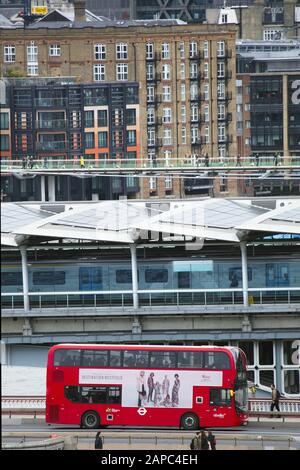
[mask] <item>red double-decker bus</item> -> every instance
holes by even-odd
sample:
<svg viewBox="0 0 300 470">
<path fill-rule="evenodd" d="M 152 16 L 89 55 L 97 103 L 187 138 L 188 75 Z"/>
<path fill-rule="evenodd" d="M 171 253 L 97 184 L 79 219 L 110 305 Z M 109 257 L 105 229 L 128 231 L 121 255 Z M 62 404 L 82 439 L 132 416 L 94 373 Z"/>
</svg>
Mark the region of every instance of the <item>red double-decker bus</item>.
<svg viewBox="0 0 300 470">
<path fill-rule="evenodd" d="M 112 425 L 116 426 L 173 427 L 191 430 L 201 427 L 220 427 L 237 426 L 247 423 L 247 394 L 246 359 L 243 351 L 235 347 L 199 346 L 190 347 L 180 346 L 106 345 L 61 344 L 51 348 L 48 357 L 46 405 L 46 423 L 79 425 L 91 429 Z"/>
</svg>

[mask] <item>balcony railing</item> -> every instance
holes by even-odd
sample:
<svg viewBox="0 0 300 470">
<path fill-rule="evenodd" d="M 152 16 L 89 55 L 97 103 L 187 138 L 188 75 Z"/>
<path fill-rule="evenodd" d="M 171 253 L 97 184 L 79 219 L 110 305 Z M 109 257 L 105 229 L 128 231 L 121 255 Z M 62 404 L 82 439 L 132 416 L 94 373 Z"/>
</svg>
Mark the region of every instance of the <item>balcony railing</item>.
<svg viewBox="0 0 300 470">
<path fill-rule="evenodd" d="M 64 151 L 66 150 L 66 143 L 64 142 L 40 142 L 36 144 L 36 147 L 38 151 L 45 151 L 49 152 Z"/>
<path fill-rule="evenodd" d="M 65 108 L 67 104 L 67 99 L 65 98 L 35 98 L 35 106 L 38 107 L 54 107 Z"/>
<path fill-rule="evenodd" d="M 154 290 L 138 290 L 139 305 L 148 307 L 157 306 L 175 306 L 177 307 L 190 305 L 202 307 L 213 306 L 243 306 L 243 288 L 233 289 L 176 289 Z M 122 291 L 82 291 L 64 292 L 66 291 L 32 292 L 29 293 L 29 303 L 31 309 L 60 308 L 65 309 L 74 308 L 93 307 L 96 309 L 100 307 L 131 307 L 133 304 L 133 294 L 132 290 L 126 290 Z M 252 306 L 271 305 L 288 305 L 300 303 L 300 288 L 296 287 L 285 287 L 283 288 L 249 288 L 248 292 L 249 308 L 251 312 Z M 23 308 L 23 293 L 2 293 L 2 308 L 12 310 Z"/>
<path fill-rule="evenodd" d="M 41 120 L 37 121 L 36 126 L 39 129 L 64 129 L 66 126 L 66 121 L 63 119 L 59 119 L 57 120 Z"/>
</svg>

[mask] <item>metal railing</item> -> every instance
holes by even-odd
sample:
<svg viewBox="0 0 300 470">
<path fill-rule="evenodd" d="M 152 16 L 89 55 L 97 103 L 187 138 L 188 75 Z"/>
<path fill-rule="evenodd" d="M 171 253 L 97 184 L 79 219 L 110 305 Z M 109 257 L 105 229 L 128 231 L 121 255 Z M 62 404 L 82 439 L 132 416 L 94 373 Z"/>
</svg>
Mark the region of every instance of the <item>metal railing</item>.
<svg viewBox="0 0 300 470">
<path fill-rule="evenodd" d="M 237 288 L 235 289 L 230 288 L 226 289 L 182 289 L 138 290 L 139 302 L 140 307 L 165 306 L 175 306 L 177 307 L 189 305 L 206 307 L 209 306 L 221 306 L 225 305 L 238 306 L 243 305 L 243 288 Z M 29 292 L 29 298 L 30 308 L 36 309 L 53 308 L 62 308 L 66 309 L 73 308 L 92 307 L 97 308 L 106 307 L 118 307 L 123 308 L 133 306 L 133 290 L 123 290 L 121 291 L 69 291 Z M 291 304 L 300 303 L 300 287 L 279 287 L 277 288 L 248 288 L 248 295 L 249 306 L 254 305 L 277 304 Z M 2 293 L 2 309 L 18 309 L 23 308 L 23 292 Z"/>
<path fill-rule="evenodd" d="M 80 165 L 80 158 L 66 159 L 62 159 L 48 158 L 46 164 L 43 158 L 33 159 L 33 167 L 24 166 L 22 162 L 22 156 L 17 160 L 2 159 L 0 163 L 1 165 L 1 171 L 13 171 L 26 170 L 43 171 L 84 170 L 135 169 L 175 169 L 180 168 L 184 169 L 215 168 L 245 168 L 249 169 L 264 168 L 296 168 L 300 167 L 300 156 L 282 156 L 275 159 L 273 155 L 265 155 L 258 158 L 252 157 L 238 158 L 240 157 L 206 158 L 202 156 L 193 155 L 188 157 L 180 159 L 172 158 L 157 158 L 152 160 L 148 159 L 89 159 L 87 156 L 84 161 L 84 165 Z M 50 143 L 37 143 L 43 151 L 50 151 L 64 150 L 66 144 L 63 142 Z M 161 145 L 160 141 L 156 140 L 153 145 Z"/>
</svg>

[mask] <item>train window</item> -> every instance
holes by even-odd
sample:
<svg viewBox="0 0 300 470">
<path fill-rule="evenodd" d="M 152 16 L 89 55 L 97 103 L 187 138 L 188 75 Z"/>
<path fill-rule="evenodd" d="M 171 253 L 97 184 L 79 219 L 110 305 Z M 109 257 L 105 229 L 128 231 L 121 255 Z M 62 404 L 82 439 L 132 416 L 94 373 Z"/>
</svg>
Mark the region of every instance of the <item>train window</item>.
<svg viewBox="0 0 300 470">
<path fill-rule="evenodd" d="M 1 282 L 3 286 L 11 286 L 22 285 L 22 273 L 20 272 L 3 272 L 1 275 Z"/>
<path fill-rule="evenodd" d="M 120 284 L 130 283 L 131 285 L 132 281 L 132 271 L 129 269 L 123 269 L 121 270 L 116 270 L 116 283 Z"/>
<path fill-rule="evenodd" d="M 65 271 L 41 271 L 37 272 L 33 272 L 33 284 L 36 285 L 60 285 L 65 284 Z"/>
<path fill-rule="evenodd" d="M 229 274 L 228 276 L 230 281 L 232 282 L 236 281 L 237 282 L 242 281 L 242 268 L 238 267 L 233 267 L 235 268 L 229 268 Z M 252 268 L 248 268 L 248 281 L 252 281 Z M 231 286 L 234 287 L 238 287 L 236 286 Z"/>
<path fill-rule="evenodd" d="M 168 281 L 168 270 L 166 269 L 162 269 L 158 268 L 160 269 L 146 269 L 145 272 L 145 281 L 148 283 L 167 283 Z"/>
</svg>

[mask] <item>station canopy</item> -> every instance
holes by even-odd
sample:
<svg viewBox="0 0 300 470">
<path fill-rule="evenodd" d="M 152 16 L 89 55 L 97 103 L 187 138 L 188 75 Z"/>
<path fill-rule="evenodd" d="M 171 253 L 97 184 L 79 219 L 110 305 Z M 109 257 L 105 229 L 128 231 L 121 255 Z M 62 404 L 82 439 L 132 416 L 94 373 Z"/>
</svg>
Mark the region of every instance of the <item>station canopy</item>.
<svg viewBox="0 0 300 470">
<path fill-rule="evenodd" d="M 158 232 L 172 236 L 191 237 L 232 242 L 252 240 L 256 233 L 275 234 L 300 234 L 300 198 L 288 199 L 225 199 L 203 198 L 204 199 L 168 200 L 132 200 L 53 203 L 1 203 L 1 244 L 9 246 L 29 245 L 47 240 L 65 239 L 99 241 L 123 244 L 131 244 L 145 238 L 145 233 Z"/>
</svg>

